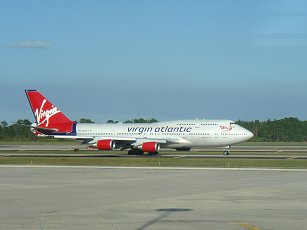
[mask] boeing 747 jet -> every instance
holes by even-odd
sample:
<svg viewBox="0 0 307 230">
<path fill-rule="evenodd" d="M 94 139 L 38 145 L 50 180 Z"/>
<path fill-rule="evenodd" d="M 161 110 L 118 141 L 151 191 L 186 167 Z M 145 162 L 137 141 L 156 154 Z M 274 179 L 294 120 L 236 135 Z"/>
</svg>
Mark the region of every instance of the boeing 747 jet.
<svg viewBox="0 0 307 230">
<path fill-rule="evenodd" d="M 247 141 L 253 137 L 253 133 L 229 120 L 181 120 L 151 123 L 90 124 L 80 123 L 72 121 L 66 116 L 44 96 L 38 90 L 25 90 L 28 99 L 34 115 L 36 122 L 31 125 L 32 130 L 36 136 L 51 136 L 55 138 L 76 140 L 95 148 L 99 150 L 128 150 L 128 155 L 143 155 L 145 152 L 149 154 L 158 154 L 159 148 L 167 148 L 185 151 L 195 147 L 225 147 L 224 155 L 229 155 L 229 146 Z"/>
</svg>

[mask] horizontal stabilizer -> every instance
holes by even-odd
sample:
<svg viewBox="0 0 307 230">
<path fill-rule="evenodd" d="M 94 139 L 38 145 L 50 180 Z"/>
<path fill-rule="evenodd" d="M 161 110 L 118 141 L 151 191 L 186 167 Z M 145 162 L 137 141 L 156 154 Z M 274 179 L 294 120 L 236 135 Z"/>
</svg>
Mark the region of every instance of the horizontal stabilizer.
<svg viewBox="0 0 307 230">
<path fill-rule="evenodd" d="M 58 129 L 50 128 L 35 127 L 31 126 L 31 128 L 43 133 L 54 133 L 58 132 Z"/>
<path fill-rule="evenodd" d="M 43 133 L 45 132 L 49 133 L 53 133 L 58 132 L 58 129 L 53 128 L 49 128 L 37 127 L 37 125 L 38 124 L 34 123 L 31 125 L 22 124 L 18 123 L 14 123 L 14 124 L 22 126 L 31 128 L 32 130 L 36 130 Z"/>
</svg>

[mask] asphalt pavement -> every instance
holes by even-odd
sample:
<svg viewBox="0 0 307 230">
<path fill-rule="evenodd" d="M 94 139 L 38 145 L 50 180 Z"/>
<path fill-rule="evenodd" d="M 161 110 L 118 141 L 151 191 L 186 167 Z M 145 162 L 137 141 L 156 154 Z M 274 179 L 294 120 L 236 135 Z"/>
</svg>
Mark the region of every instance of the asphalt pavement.
<svg viewBox="0 0 307 230">
<path fill-rule="evenodd" d="M 0 223 L 1 229 L 111 229 L 124 230 L 185 229 L 211 229 L 242 230 L 246 229 L 261 230 L 273 229 L 286 230 L 296 230 L 306 229 L 307 223 L 306 217 L 307 213 L 307 170 L 235 169 L 174 169 L 91 167 L 54 167 L 0 166 Z"/>
</svg>

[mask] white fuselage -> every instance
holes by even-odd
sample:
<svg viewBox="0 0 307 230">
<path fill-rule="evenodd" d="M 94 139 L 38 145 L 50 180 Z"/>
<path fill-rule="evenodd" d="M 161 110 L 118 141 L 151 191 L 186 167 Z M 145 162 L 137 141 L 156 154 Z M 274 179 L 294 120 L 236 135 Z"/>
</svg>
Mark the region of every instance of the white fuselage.
<svg viewBox="0 0 307 230">
<path fill-rule="evenodd" d="M 135 123 L 113 124 L 77 124 L 76 131 L 76 136 L 85 137 L 93 137 L 94 141 L 102 139 L 107 139 L 111 137 L 111 139 L 122 140 L 120 139 L 126 140 L 130 138 L 157 140 L 166 140 L 166 143 L 162 143 L 160 147 L 169 148 L 203 147 L 226 146 L 241 143 L 250 139 L 254 136 L 251 132 L 229 120 L 177 120 L 179 121 L 174 121 L 151 123 Z"/>
</svg>

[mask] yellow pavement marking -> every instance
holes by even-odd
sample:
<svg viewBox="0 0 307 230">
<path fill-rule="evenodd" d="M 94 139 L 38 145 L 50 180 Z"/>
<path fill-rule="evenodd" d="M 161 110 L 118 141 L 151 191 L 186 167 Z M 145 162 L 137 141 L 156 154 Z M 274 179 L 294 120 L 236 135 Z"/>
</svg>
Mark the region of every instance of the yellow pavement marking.
<svg viewBox="0 0 307 230">
<path fill-rule="evenodd" d="M 259 228 L 253 227 L 245 223 L 239 223 L 239 225 L 241 225 L 243 227 L 253 230 L 261 230 Z"/>
</svg>

